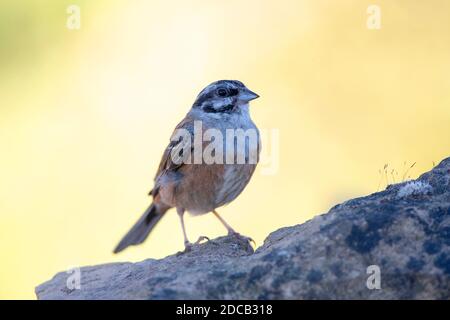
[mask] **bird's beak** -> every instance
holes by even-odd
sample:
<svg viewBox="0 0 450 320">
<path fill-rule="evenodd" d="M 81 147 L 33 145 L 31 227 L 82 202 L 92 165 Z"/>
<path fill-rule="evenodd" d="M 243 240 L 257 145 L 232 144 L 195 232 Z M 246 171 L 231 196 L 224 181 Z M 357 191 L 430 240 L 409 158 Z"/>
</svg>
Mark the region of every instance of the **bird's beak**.
<svg viewBox="0 0 450 320">
<path fill-rule="evenodd" d="M 243 102 L 248 102 L 255 99 L 259 97 L 259 95 L 246 88 L 245 89 L 241 91 L 238 97 L 239 100 Z"/>
</svg>

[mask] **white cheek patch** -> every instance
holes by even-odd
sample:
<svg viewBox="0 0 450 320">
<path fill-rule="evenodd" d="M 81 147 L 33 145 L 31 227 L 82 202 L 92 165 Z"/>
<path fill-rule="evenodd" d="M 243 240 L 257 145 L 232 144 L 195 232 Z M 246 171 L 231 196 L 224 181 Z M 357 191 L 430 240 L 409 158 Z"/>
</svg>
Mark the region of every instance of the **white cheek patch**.
<svg viewBox="0 0 450 320">
<path fill-rule="evenodd" d="M 214 119 L 218 120 L 222 118 L 222 115 L 219 113 L 207 113 L 207 116 Z"/>
<path fill-rule="evenodd" d="M 226 98 L 213 99 L 212 104 L 213 108 L 217 110 L 222 108 L 227 105 L 229 105 L 233 103 L 233 99 L 230 97 Z"/>
<path fill-rule="evenodd" d="M 212 104 L 214 109 L 216 109 L 216 110 L 220 108 L 222 105 L 223 104 L 221 100 L 215 99 Z"/>
</svg>

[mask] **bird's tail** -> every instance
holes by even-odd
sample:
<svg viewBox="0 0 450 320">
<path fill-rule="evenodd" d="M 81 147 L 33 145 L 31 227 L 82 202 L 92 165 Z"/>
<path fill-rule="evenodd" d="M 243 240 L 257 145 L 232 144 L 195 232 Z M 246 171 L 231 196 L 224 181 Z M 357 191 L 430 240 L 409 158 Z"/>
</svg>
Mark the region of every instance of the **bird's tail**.
<svg viewBox="0 0 450 320">
<path fill-rule="evenodd" d="M 151 231 L 167 210 L 169 208 L 160 208 L 156 204 L 151 204 L 140 218 L 130 230 L 122 239 L 119 243 L 114 250 L 114 253 L 118 253 L 127 248 L 128 246 L 141 244 L 148 236 Z"/>
</svg>

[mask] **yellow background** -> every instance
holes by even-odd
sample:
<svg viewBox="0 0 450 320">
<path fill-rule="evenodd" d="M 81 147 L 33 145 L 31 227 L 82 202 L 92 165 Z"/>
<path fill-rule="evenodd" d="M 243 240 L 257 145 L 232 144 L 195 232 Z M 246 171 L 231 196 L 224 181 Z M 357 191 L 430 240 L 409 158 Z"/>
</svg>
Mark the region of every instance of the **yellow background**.
<svg viewBox="0 0 450 320">
<path fill-rule="evenodd" d="M 253 237 L 260 245 L 268 233 L 280 227 L 301 223 L 340 201 L 376 191 L 380 182 L 380 171 L 386 163 L 403 175 L 405 167 L 417 162 L 410 175 L 415 177 L 450 154 L 450 34 L 450 1 L 392 0 L 376 1 L 382 11 L 381 30 L 370 30 L 366 27 L 367 7 L 374 2 L 365 0 L 253 1 L 105 1 L 4 1 L 0 8 L 0 298 L 34 298 L 34 287 L 59 272 L 74 266 L 162 257 L 182 249 L 182 236 L 176 213 L 170 211 L 144 245 L 132 248 L 117 256 L 111 254 L 112 249 L 149 203 L 148 192 L 162 152 L 174 127 L 189 109 L 197 93 L 210 82 L 220 79 L 239 79 L 262 96 L 251 105 L 252 116 L 260 128 L 280 130 L 279 170 L 276 175 L 266 176 L 257 171 L 249 186 L 235 202 L 219 211 L 239 232 Z M 186 219 L 191 240 L 202 234 L 213 238 L 226 232 L 212 215 Z M 81 30 L 68 30 L 66 7 L 77 3 L 81 9 Z"/>
</svg>

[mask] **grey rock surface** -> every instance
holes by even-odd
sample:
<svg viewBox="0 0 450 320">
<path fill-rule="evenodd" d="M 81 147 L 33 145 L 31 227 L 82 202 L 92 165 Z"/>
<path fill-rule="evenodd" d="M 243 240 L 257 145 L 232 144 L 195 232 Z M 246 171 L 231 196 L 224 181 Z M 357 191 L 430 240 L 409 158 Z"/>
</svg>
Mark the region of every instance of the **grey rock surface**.
<svg viewBox="0 0 450 320">
<path fill-rule="evenodd" d="M 115 263 L 81 268 L 81 287 L 69 289 L 67 282 L 70 275 L 63 271 L 36 288 L 37 299 L 450 299 L 450 158 L 447 158 L 431 171 L 424 174 L 417 180 L 389 186 L 386 190 L 367 196 L 347 201 L 334 207 L 327 213 L 302 224 L 277 230 L 268 236 L 263 245 L 254 252 L 251 246 L 245 241 L 230 237 L 222 237 L 194 247 L 190 253 L 172 255 L 160 260 L 149 259 L 138 263 Z M 381 289 L 377 289 L 378 269 Z"/>
</svg>

